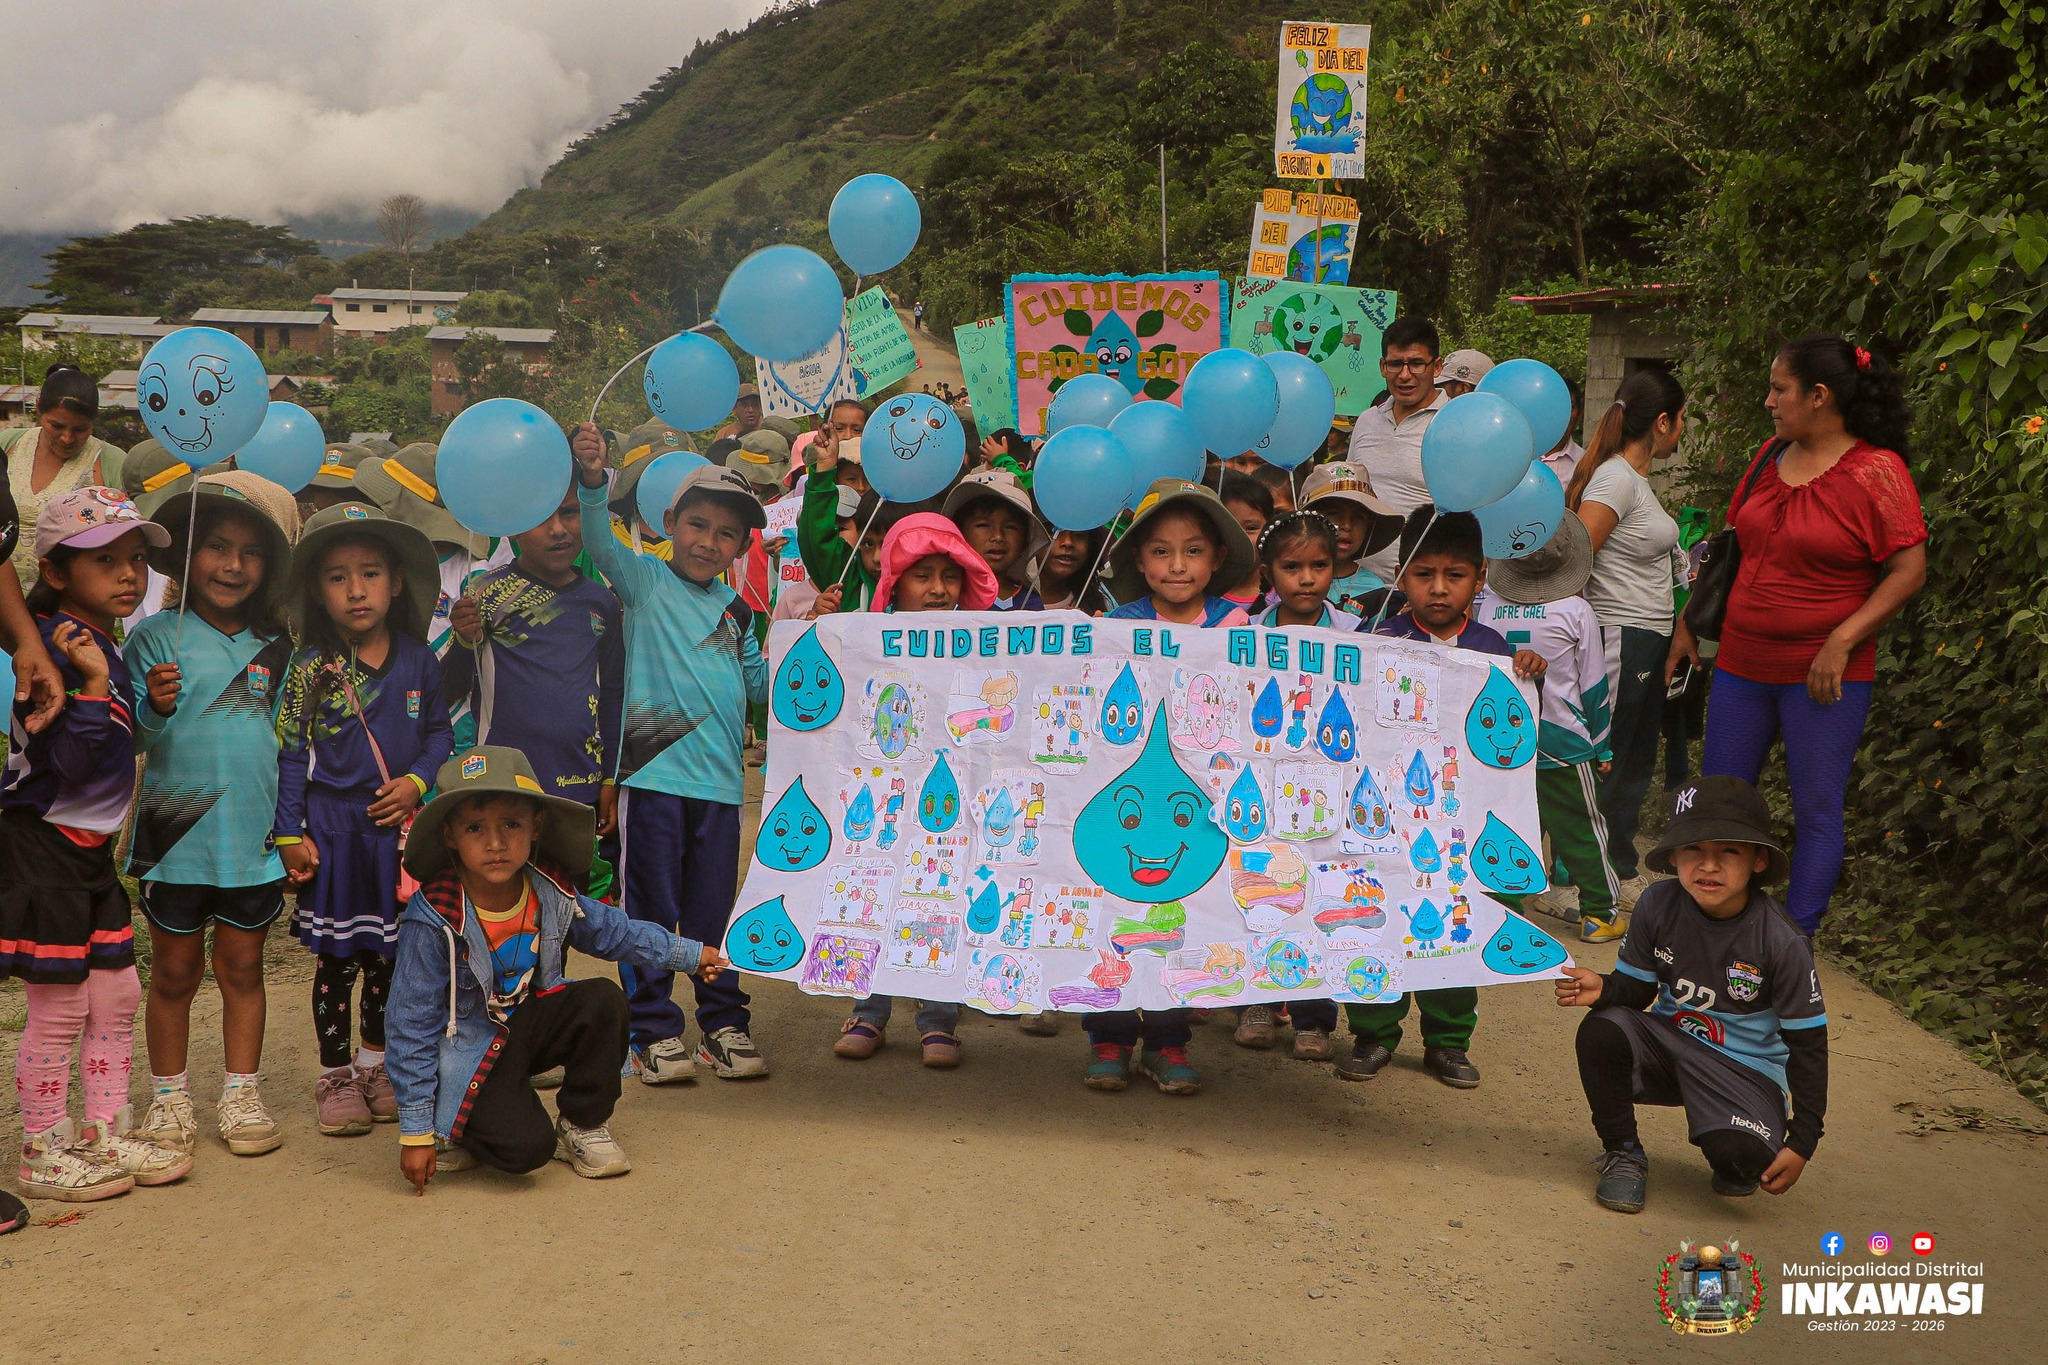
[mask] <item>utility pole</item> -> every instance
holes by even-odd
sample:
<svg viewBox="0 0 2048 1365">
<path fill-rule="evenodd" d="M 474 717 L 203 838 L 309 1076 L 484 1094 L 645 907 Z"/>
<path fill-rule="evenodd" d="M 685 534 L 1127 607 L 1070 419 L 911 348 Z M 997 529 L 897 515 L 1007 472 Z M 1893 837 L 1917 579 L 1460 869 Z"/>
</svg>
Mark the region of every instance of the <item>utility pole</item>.
<svg viewBox="0 0 2048 1365">
<path fill-rule="evenodd" d="M 1167 272 L 1167 219 L 1165 147 L 1163 141 L 1158 147 L 1160 207 L 1161 255 L 1161 273 Z"/>
</svg>

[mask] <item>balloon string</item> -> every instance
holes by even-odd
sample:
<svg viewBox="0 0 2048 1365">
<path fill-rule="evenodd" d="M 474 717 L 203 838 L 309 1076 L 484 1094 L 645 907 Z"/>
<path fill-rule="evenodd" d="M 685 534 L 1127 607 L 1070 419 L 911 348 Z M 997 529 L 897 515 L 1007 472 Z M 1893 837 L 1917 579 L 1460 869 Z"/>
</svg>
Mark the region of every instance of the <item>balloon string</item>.
<svg viewBox="0 0 2048 1365">
<path fill-rule="evenodd" d="M 1395 582 L 1386 586 L 1390 589 L 1384 596 L 1367 633 L 1375 633 L 1384 619 L 1394 591 L 1415 553 L 1418 553 L 1430 530 L 1442 514 L 1432 501 L 1430 519 L 1421 535 L 1417 537 L 1414 549 L 1397 563 Z"/>
<path fill-rule="evenodd" d="M 179 581 L 179 597 L 175 627 L 173 653 L 174 657 L 179 655 L 182 641 L 182 628 L 187 601 L 189 597 L 191 566 L 196 534 L 196 518 L 198 502 L 197 481 L 196 477 L 189 497 L 190 507 L 183 569 Z"/>
<path fill-rule="evenodd" d="M 859 559 L 860 545 L 878 517 L 885 503 L 878 495 L 876 505 L 867 522 L 861 529 L 852 547 L 853 551 L 834 586 L 843 588 L 847 576 Z"/>
<path fill-rule="evenodd" d="M 591 407 L 587 421 L 595 423 L 600 405 L 612 386 L 635 364 L 647 357 L 663 343 L 657 342 L 642 350 L 622 364 L 607 380 L 600 390 Z M 716 318 L 703 321 L 685 330 L 689 333 L 705 333 L 717 327 Z"/>
</svg>

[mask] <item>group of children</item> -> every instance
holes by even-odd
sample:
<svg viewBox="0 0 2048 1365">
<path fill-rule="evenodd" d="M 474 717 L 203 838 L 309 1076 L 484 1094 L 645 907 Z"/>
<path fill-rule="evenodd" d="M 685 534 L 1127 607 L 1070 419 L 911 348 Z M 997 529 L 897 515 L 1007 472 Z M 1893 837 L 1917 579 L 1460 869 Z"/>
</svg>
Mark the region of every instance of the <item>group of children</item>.
<svg viewBox="0 0 2048 1365">
<path fill-rule="evenodd" d="M 17 712 L 0 815 L 0 972 L 27 982 L 29 1017 L 16 1076 L 23 1109 L 22 1191 L 36 1197 L 89 1201 L 189 1172 L 197 1133 L 186 1065 L 189 1016 L 210 925 L 227 1063 L 217 1122 L 230 1152 L 255 1156 L 282 1141 L 260 1091 L 264 936 L 293 892 L 295 933 L 314 955 L 315 1113 L 322 1133 L 347 1137 L 396 1121 L 408 1181 L 479 1163 L 524 1172 L 559 1158 L 587 1177 L 629 1169 L 607 1126 L 624 1071 L 651 1085 L 766 1076 L 744 991 L 717 953 L 737 891 L 749 710 L 766 700 L 765 603 L 736 588 L 749 554 L 800 559 L 815 594 L 805 612 L 1064 609 L 1201 626 L 1261 624 L 1358 631 L 1496 655 L 1542 689 L 1538 781 L 1544 828 L 1582 893 L 1582 938 L 1621 938 L 1612 898 L 1602 902 L 1592 770 L 1603 759 L 1605 683 L 1597 636 L 1583 621 L 1583 529 L 1522 560 L 1489 564 L 1473 516 L 1390 509 L 1355 466 L 1214 475 L 1217 486 L 1162 479 L 1117 532 L 1048 533 L 1016 459 L 968 473 L 928 505 L 883 504 L 860 475 L 860 405 L 844 405 L 805 443 L 802 492 L 782 491 L 790 465 L 751 433 L 683 479 L 656 528 L 635 512 L 631 484 L 674 435 L 635 433 L 614 472 L 605 435 L 589 423 L 571 433 L 576 478 L 547 522 L 496 547 L 469 536 L 441 506 L 429 447 L 381 453 L 341 446 L 299 497 L 238 471 L 201 477 L 145 515 L 116 489 L 88 488 L 49 503 L 34 528 L 41 576 L 29 603 L 71 695 L 57 722 L 31 734 Z M 1624 943 L 1618 974 L 1561 981 L 1559 1003 L 1601 1005 L 1580 1031 L 1580 1063 L 1603 1144 L 1602 1203 L 1642 1206 L 1632 1106 L 1740 1092 L 1758 1117 L 1769 1081 L 1796 1104 L 1749 1148 L 1700 1105 L 1695 1131 L 1726 1193 L 1788 1187 L 1818 1136 L 1826 1081 L 1824 1015 L 1794 1006 L 1804 939 L 1775 934 L 1775 903 L 1748 882 L 1782 864 L 1765 821 L 1724 822 L 1667 851 L 1679 871 Z M 1139 1071 L 1171 1095 L 1196 1093 L 1191 1009 L 1090 1013 L 1088 1087 L 1121 1091 Z M 1391 1060 L 1410 1004 L 1347 1005 L 1353 1047 L 1336 1057 L 1334 1001 L 1290 1002 L 1294 1055 L 1364 1081 Z M 1472 987 L 1416 992 L 1426 1069 L 1453 1088 L 1480 1084 L 1469 1054 L 1479 992 Z M 140 1119 L 128 1105 L 136 979 L 131 921 L 112 855 L 135 798 L 129 861 L 155 950 L 146 1021 L 152 1096 Z M 959 1066 L 958 1003 L 920 1001 L 915 1022 L 926 1066 Z M 857 1001 L 832 1050 L 857 1061 L 882 1048 L 892 1001 Z M 1726 974 L 1726 989 L 1701 998 L 1698 978 L 1671 978 L 1667 935 Z M 180 603 L 126 632 L 152 567 L 179 580 Z M 564 945 L 619 963 L 621 985 L 564 978 Z M 764 496 L 801 499 L 793 541 L 764 541 Z M 1247 1006 L 1237 1041 L 1272 1046 L 1276 1012 Z M 68 1118 L 70 1055 L 83 1042 L 84 1123 Z M 675 972 L 692 976 L 697 1043 L 673 994 Z M 1361 561 L 1397 544 L 1400 570 L 1389 585 Z M 1058 1032 L 1050 1014 L 1023 1019 L 1027 1032 Z M 553 1120 L 533 1090 L 560 1086 Z"/>
</svg>

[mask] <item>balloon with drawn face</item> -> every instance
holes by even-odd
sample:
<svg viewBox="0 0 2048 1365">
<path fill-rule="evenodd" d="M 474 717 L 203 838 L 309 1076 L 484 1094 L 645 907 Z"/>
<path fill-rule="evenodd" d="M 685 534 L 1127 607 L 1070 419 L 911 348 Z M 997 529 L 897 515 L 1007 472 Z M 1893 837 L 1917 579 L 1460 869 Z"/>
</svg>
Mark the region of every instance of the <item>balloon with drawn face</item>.
<svg viewBox="0 0 2048 1365">
<path fill-rule="evenodd" d="M 870 419 L 863 434 L 864 469 L 878 494 L 890 502 L 914 502 L 935 495 L 959 473 L 965 449 L 965 433 L 949 407 L 926 394 L 903 394 L 886 400 Z"/>
<path fill-rule="evenodd" d="M 145 357 L 137 378 L 137 400 L 143 422 L 152 436 L 197 469 L 205 469 L 237 453 L 261 428 L 269 408 L 268 381 L 262 362 L 245 343 L 227 332 L 205 327 L 180 328 L 156 342 Z"/>
</svg>

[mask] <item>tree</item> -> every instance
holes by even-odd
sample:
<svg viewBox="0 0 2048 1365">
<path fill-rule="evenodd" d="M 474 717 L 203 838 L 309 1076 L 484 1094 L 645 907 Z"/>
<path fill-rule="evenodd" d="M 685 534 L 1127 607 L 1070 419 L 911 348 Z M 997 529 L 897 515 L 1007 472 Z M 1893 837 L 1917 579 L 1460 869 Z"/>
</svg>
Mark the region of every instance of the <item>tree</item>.
<svg viewBox="0 0 2048 1365">
<path fill-rule="evenodd" d="M 427 206 L 419 196 L 407 192 L 388 196 L 379 203 L 377 225 L 380 235 L 389 246 L 409 259 L 431 227 Z"/>
<path fill-rule="evenodd" d="M 292 272 L 303 262 L 319 256 L 319 245 L 296 236 L 288 228 L 256 224 L 240 219 L 204 215 L 160 223 L 143 223 L 119 233 L 77 237 L 44 256 L 50 264 L 49 277 L 35 286 L 51 297 L 53 307 L 64 312 L 161 314 L 175 291 L 194 280 L 231 280 L 263 267 Z"/>
</svg>

